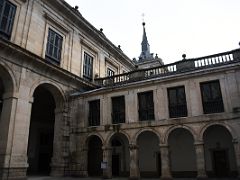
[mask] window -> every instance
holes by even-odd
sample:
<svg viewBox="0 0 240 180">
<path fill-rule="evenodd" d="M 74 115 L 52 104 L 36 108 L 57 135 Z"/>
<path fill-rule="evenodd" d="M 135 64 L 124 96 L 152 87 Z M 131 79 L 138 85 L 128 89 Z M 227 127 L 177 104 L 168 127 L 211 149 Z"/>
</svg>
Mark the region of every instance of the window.
<svg viewBox="0 0 240 180">
<path fill-rule="evenodd" d="M 89 126 L 99 126 L 100 124 L 100 100 L 93 100 L 95 101 L 90 101 L 89 104 L 89 118 L 88 116 L 89 124 L 88 122 Z"/>
<path fill-rule="evenodd" d="M 187 115 L 187 106 L 186 101 L 185 90 L 184 86 L 179 86 L 181 87 L 168 88 L 168 98 L 169 114 L 170 118 L 182 117 L 186 117 Z"/>
<path fill-rule="evenodd" d="M 9 2 L 10 1 L 4 0 L 0 0 L 0 36 L 4 38 L 9 40 L 10 39 L 13 26 L 15 14 L 16 12 L 16 6 Z"/>
<path fill-rule="evenodd" d="M 114 76 L 115 73 L 112 69 L 108 68 L 107 69 L 107 75 L 108 77 L 113 76 Z"/>
<path fill-rule="evenodd" d="M 125 100 L 124 96 L 121 96 L 117 97 L 112 97 L 112 123 L 114 124 L 121 123 L 125 123 Z"/>
<path fill-rule="evenodd" d="M 46 52 L 46 59 L 47 59 L 55 63 L 60 64 L 61 56 L 62 47 L 62 43 L 63 39 L 62 36 L 57 33 L 51 29 L 49 27 L 48 36 Z"/>
<path fill-rule="evenodd" d="M 151 91 L 148 92 L 138 93 L 138 102 L 139 108 L 138 106 L 139 110 L 138 108 L 139 113 L 139 117 L 140 121 L 150 120 L 154 120 L 154 109 L 153 96 L 153 92 Z"/>
<path fill-rule="evenodd" d="M 85 52 L 84 53 L 84 58 L 83 73 L 83 77 L 89 80 L 92 80 L 93 72 L 93 57 L 88 54 Z"/>
<path fill-rule="evenodd" d="M 219 80 L 215 81 L 200 83 L 200 85 L 202 98 L 203 110 L 205 114 L 222 112 L 224 111 L 224 107 L 222 97 L 219 81 L 217 81 Z"/>
</svg>

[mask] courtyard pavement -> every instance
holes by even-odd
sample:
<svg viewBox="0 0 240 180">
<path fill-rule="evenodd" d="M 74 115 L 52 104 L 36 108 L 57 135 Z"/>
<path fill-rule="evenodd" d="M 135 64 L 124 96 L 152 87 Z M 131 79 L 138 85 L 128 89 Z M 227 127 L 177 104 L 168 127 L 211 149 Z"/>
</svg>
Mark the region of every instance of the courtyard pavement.
<svg viewBox="0 0 240 180">
<path fill-rule="evenodd" d="M 67 177 L 28 177 L 28 180 L 102 180 L 102 178 L 83 178 Z M 232 178 L 209 178 L 209 180 L 219 180 L 217 179 L 224 180 L 238 180 L 235 178 L 236 179 Z M 197 180 L 194 178 L 175 178 L 175 180 Z M 141 178 L 141 180 L 159 180 L 159 178 Z M 128 180 L 128 178 L 112 178 L 112 180 Z"/>
</svg>

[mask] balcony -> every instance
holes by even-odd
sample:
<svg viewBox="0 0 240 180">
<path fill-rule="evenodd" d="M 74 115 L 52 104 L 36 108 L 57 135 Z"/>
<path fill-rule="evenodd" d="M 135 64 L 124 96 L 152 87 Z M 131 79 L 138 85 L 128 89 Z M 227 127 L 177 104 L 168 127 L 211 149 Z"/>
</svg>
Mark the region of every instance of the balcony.
<svg viewBox="0 0 240 180">
<path fill-rule="evenodd" d="M 230 51 L 226 52 L 212 55 L 198 58 L 190 59 L 186 59 L 173 63 L 165 65 L 152 68 L 145 69 L 141 69 L 122 74 L 116 75 L 109 77 L 99 78 L 95 79 L 95 83 L 100 87 L 109 86 L 115 86 L 144 80 L 158 77 L 162 77 L 177 74 L 194 71 L 202 69 L 206 69 L 219 66 L 224 66 L 224 65 L 233 63 L 240 62 L 240 49 Z"/>
</svg>

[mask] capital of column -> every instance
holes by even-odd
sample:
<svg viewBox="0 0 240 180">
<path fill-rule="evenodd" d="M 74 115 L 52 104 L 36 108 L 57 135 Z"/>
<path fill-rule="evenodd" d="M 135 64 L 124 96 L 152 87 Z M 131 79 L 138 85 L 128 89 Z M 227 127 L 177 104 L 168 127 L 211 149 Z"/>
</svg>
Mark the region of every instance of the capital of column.
<svg viewBox="0 0 240 180">
<path fill-rule="evenodd" d="M 140 147 L 136 144 L 129 144 L 129 149 L 132 150 L 136 150 Z"/>
<path fill-rule="evenodd" d="M 111 146 L 102 146 L 102 150 L 105 151 L 109 151 L 113 149 Z"/>
<path fill-rule="evenodd" d="M 19 98 L 19 94 L 18 93 L 14 93 L 8 92 L 3 94 L 3 99 L 2 97 L 3 100 L 8 99 L 12 99 L 10 98 L 14 99 L 18 99 Z"/>
<path fill-rule="evenodd" d="M 203 146 L 204 144 L 204 142 L 202 141 L 195 141 L 194 144 L 194 146 Z"/>
<path fill-rule="evenodd" d="M 85 147 L 81 150 L 85 151 L 88 151 L 88 147 Z"/>
<path fill-rule="evenodd" d="M 167 144 L 159 144 L 159 147 L 160 149 L 169 148 L 169 145 Z"/>
<path fill-rule="evenodd" d="M 232 141 L 233 144 L 238 144 L 238 140 L 235 138 L 233 138 Z"/>
</svg>

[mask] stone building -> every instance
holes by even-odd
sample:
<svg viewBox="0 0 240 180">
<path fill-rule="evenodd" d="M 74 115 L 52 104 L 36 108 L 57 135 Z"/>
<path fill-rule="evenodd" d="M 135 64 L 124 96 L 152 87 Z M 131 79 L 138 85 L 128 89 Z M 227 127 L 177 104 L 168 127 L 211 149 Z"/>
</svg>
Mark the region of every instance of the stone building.
<svg viewBox="0 0 240 180">
<path fill-rule="evenodd" d="M 0 179 L 25 179 L 29 176 L 34 175 L 67 176 L 96 176 L 108 178 L 115 176 L 125 176 L 131 179 L 138 179 L 142 177 L 160 177 L 165 180 L 174 177 L 238 177 L 240 173 L 240 95 L 240 49 L 193 59 L 184 59 L 175 63 L 163 65 L 162 60 L 158 67 L 145 59 L 136 63 L 132 61 L 104 35 L 103 30 L 98 30 L 85 19 L 76 8 L 70 6 L 63 0 L 0 0 Z M 141 61 L 146 65 L 140 66 Z M 146 35 L 144 23 L 144 34 Z M 146 51 L 151 52 L 147 47 Z"/>
</svg>

